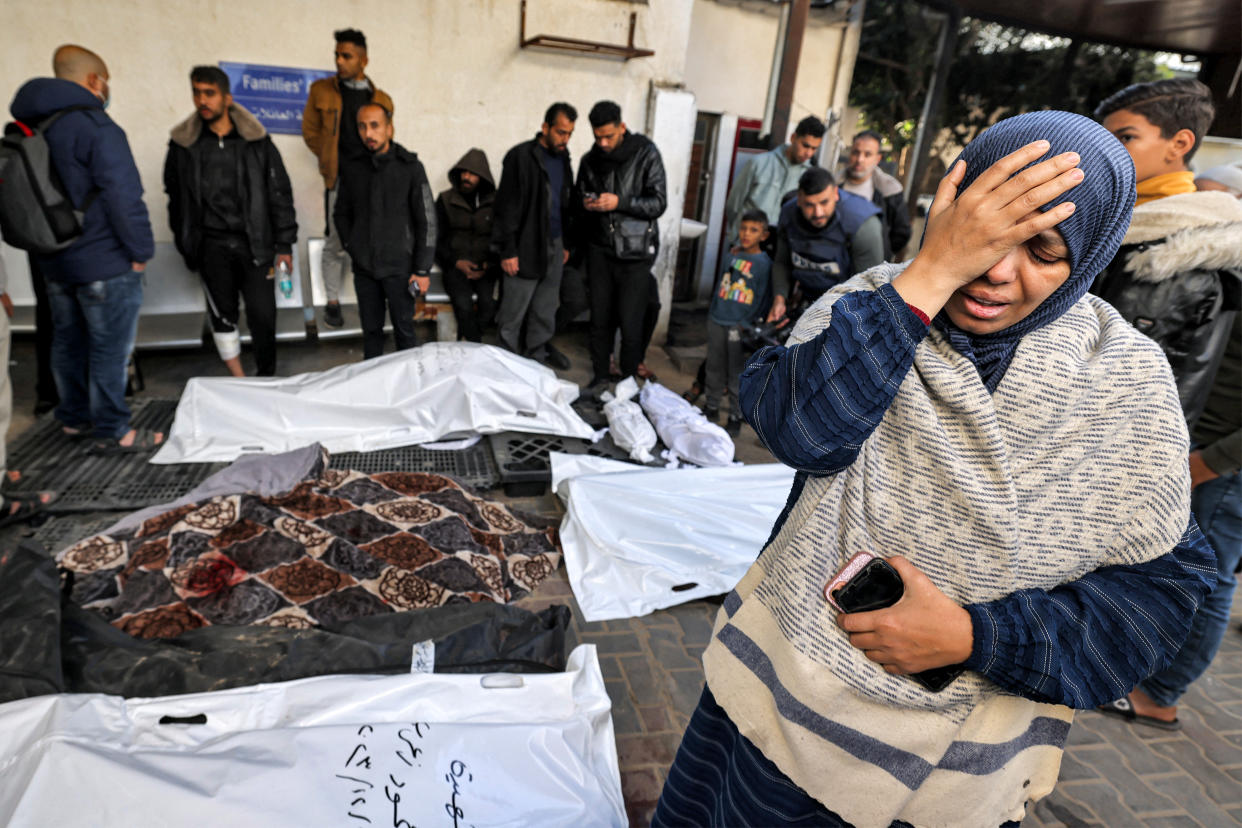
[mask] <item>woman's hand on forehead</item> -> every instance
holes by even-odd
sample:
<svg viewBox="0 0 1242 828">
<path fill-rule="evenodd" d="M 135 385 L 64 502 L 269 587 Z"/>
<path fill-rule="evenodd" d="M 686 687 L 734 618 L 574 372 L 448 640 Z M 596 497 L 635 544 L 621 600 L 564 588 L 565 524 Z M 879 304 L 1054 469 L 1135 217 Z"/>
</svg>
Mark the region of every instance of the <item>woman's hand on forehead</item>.
<svg viewBox="0 0 1242 828">
<path fill-rule="evenodd" d="M 1048 152 L 1049 143 L 1040 139 L 1004 157 L 983 172 L 962 193 L 957 192 L 966 175 L 966 162 L 958 161 L 939 185 L 929 214 L 924 244 L 912 264 L 892 283 L 905 300 L 933 317 L 955 290 L 984 274 L 1010 251 L 1071 216 L 1076 206 L 1069 201 L 1043 212 L 1038 209 L 1083 182 L 1083 172 L 1076 168 L 1080 157 L 1071 151 L 1023 168 Z"/>
</svg>

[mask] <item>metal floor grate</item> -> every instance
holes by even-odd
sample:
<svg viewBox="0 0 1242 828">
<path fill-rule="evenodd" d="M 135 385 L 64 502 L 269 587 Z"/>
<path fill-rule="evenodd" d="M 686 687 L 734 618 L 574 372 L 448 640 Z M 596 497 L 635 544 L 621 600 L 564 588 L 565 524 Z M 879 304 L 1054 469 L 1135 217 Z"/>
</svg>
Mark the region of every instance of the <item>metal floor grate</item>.
<svg viewBox="0 0 1242 828">
<path fill-rule="evenodd" d="M 72 440 L 63 434 L 59 423 L 49 414 L 41 418 L 9 446 L 8 469 L 22 472 L 19 481 L 5 481 L 4 489 L 18 491 L 50 490 L 58 492 L 60 498 L 47 509 L 52 514 L 87 511 L 130 510 L 176 499 L 192 489 L 207 477 L 227 464 L 203 463 L 154 466 L 148 463 L 149 454 L 93 455 L 89 453 L 90 440 Z M 169 433 L 177 404 L 176 400 L 149 399 L 130 402 L 133 426 Z"/>
<path fill-rule="evenodd" d="M 442 474 L 453 477 L 468 486 L 478 489 L 494 488 L 501 480 L 491 449 L 486 440 L 481 440 L 469 449 L 441 451 L 409 446 L 370 452 L 349 452 L 332 455 L 330 462 L 331 468 L 355 470 L 369 474 L 392 471 Z"/>
<path fill-rule="evenodd" d="M 119 520 L 122 515 L 114 512 L 91 512 L 89 513 L 57 516 L 50 519 L 33 534 L 32 539 L 41 544 L 50 556 L 83 539 L 99 533 Z"/>
<path fill-rule="evenodd" d="M 73 440 L 63 435 L 59 422 L 46 414 L 9 446 L 8 469 L 22 472 L 19 481 L 6 481 L 1 491 L 21 491 L 52 490 L 60 495 L 47 511 L 53 514 L 131 510 L 178 499 L 228 463 L 148 464 L 148 454 L 99 456 L 88 453 L 90 440 Z M 468 486 L 479 489 L 493 488 L 502 480 L 488 442 L 483 440 L 466 450 L 438 451 L 412 446 L 372 452 L 352 452 L 332 455 L 331 466 L 371 473 L 390 471 L 426 472 L 450 475 Z M 169 433 L 177 404 L 177 400 L 153 399 L 131 401 L 133 425 Z"/>
</svg>

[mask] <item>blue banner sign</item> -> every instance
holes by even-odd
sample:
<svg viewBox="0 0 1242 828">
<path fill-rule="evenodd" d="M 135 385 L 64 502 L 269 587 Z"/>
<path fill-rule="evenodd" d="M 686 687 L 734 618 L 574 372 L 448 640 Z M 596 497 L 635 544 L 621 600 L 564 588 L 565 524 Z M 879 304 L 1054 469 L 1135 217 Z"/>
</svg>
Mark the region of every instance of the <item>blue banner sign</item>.
<svg viewBox="0 0 1242 828">
<path fill-rule="evenodd" d="M 220 62 L 219 66 L 229 78 L 233 100 L 255 115 L 271 134 L 300 134 L 302 116 L 311 84 L 316 80 L 335 75 L 333 70 L 305 69 L 228 62 Z"/>
</svg>

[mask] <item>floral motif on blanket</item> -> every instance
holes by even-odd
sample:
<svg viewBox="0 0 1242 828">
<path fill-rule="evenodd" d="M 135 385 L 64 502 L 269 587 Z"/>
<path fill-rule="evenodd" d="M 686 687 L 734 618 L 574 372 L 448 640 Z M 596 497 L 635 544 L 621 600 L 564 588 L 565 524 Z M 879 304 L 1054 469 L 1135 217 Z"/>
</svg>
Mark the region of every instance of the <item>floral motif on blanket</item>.
<svg viewBox="0 0 1242 828">
<path fill-rule="evenodd" d="M 302 628 L 338 624 L 361 616 L 475 601 L 509 602 L 532 590 L 559 566 L 560 550 L 555 528 L 480 497 L 448 477 L 426 473 L 385 472 L 373 474 L 324 468 L 326 463 L 292 490 L 272 497 L 246 493 L 215 497 L 148 518 L 135 528 L 87 538 L 67 550 L 60 563 L 73 577 L 73 601 L 106 616 L 115 627 L 140 638 L 166 638 L 211 624 L 250 625 Z"/>
</svg>

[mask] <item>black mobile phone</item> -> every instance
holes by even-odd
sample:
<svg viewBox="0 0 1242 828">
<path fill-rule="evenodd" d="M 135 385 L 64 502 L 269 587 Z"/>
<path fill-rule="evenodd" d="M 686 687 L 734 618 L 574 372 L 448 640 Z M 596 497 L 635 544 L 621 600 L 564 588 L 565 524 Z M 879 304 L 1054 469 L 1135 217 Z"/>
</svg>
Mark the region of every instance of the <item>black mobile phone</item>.
<svg viewBox="0 0 1242 828">
<path fill-rule="evenodd" d="M 853 556 L 842 569 L 824 588 L 825 598 L 840 611 L 848 613 L 869 611 L 886 608 L 896 603 L 904 593 L 904 585 L 895 569 L 884 560 L 869 552 L 861 552 Z M 955 680 L 965 669 L 958 665 L 949 665 L 908 675 L 931 692 L 940 692 Z"/>
<path fill-rule="evenodd" d="M 840 611 L 848 613 L 861 612 L 886 608 L 896 603 L 904 593 L 904 585 L 895 569 L 884 560 L 868 552 L 860 552 L 851 558 L 843 568 L 824 588 L 825 598 Z"/>
</svg>

